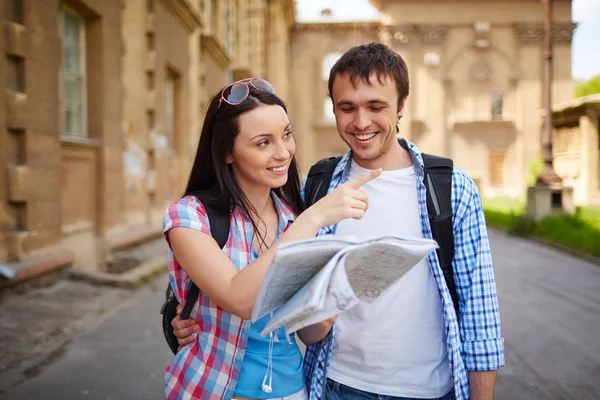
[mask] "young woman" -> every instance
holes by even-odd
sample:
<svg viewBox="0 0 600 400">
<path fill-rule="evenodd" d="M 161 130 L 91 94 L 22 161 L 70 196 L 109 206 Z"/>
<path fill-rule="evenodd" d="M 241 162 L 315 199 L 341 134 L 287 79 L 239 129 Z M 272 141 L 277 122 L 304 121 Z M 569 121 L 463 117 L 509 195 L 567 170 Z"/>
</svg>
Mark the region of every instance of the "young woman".
<svg viewBox="0 0 600 400">
<path fill-rule="evenodd" d="M 229 399 L 234 398 L 259 399 L 305 399 L 302 358 L 293 336 L 287 338 L 282 329 L 267 337 L 261 337 L 260 333 L 270 316 L 265 317 L 255 323 L 248 321 L 265 274 L 279 244 L 315 236 L 319 229 L 347 218 L 361 218 L 367 207 L 367 196 L 357 189 L 365 182 L 380 174 L 376 171 L 340 187 L 303 212 L 300 194 L 300 179 L 294 155 L 296 148 L 291 126 L 284 103 L 275 94 L 271 84 L 258 77 L 231 83 L 212 99 L 207 112 L 195 159 L 184 196 L 169 206 L 163 220 L 165 238 L 170 245 L 169 263 L 170 283 L 181 305 L 186 301 L 191 280 L 199 287 L 201 294 L 191 316 L 198 322 L 199 330 L 192 342 L 180 349 L 165 374 L 165 390 L 168 399 Z M 230 231 L 226 246 L 221 250 L 211 235 L 205 205 L 230 214 Z M 300 330 L 299 336 L 307 345 L 319 341 L 328 333 L 332 322 L 326 321 Z"/>
</svg>

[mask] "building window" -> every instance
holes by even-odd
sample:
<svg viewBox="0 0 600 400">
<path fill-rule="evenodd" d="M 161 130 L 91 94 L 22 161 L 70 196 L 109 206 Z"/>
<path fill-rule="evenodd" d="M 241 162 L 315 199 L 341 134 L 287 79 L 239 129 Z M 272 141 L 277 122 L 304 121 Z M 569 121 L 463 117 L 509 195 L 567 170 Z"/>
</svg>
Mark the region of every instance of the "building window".
<svg viewBox="0 0 600 400">
<path fill-rule="evenodd" d="M 165 80 L 165 135 L 170 149 L 175 149 L 175 141 L 177 133 L 177 118 L 178 114 L 177 103 L 178 77 L 176 73 L 169 69 L 167 69 Z"/>
<path fill-rule="evenodd" d="M 333 109 L 332 100 L 328 97 L 324 100 L 323 107 L 323 120 L 326 125 L 335 125 L 336 123 L 335 115 Z"/>
<path fill-rule="evenodd" d="M 494 93 L 490 95 L 491 111 L 491 120 L 503 120 L 503 113 L 504 93 Z"/>
<path fill-rule="evenodd" d="M 326 56 L 325 57 L 322 62 L 322 79 L 328 81 L 329 77 L 330 71 L 333 66 L 342 55 L 342 53 L 338 53 L 334 52 L 330 53 Z"/>
<path fill-rule="evenodd" d="M 489 164 L 489 174 L 490 186 L 495 187 L 504 187 L 505 158 L 505 153 L 501 152 L 494 153 L 490 153 Z"/>
<path fill-rule="evenodd" d="M 327 82 L 329 78 L 330 71 L 333 66 L 342 55 L 342 53 L 333 52 L 328 54 L 323 58 L 322 63 L 322 79 Z M 328 96 L 324 99 L 323 106 L 323 122 L 327 125 L 335 125 L 336 122 L 332 104 L 332 100 Z"/>
<path fill-rule="evenodd" d="M 68 8 L 62 6 L 61 13 L 61 24 L 62 34 L 63 54 L 61 73 L 61 77 L 63 92 L 63 131 L 68 134 L 87 135 L 86 118 L 86 99 L 85 34 L 85 21 L 81 16 Z"/>
</svg>

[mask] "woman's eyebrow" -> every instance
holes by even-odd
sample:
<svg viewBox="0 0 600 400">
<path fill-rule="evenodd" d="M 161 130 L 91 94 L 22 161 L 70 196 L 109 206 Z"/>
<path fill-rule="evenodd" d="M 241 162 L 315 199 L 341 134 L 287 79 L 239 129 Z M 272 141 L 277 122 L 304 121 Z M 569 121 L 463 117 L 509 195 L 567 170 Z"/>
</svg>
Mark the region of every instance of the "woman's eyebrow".
<svg viewBox="0 0 600 400">
<path fill-rule="evenodd" d="M 260 137 L 270 137 L 275 136 L 271 133 L 264 133 L 256 135 L 250 139 L 248 140 L 251 141 Z M 283 132 L 286 132 L 291 126 L 291 122 L 289 122 L 283 130 Z"/>
<path fill-rule="evenodd" d="M 257 138 L 264 137 L 273 137 L 273 134 L 269 133 L 264 133 L 256 135 L 249 139 L 249 141 L 251 141 Z"/>
</svg>

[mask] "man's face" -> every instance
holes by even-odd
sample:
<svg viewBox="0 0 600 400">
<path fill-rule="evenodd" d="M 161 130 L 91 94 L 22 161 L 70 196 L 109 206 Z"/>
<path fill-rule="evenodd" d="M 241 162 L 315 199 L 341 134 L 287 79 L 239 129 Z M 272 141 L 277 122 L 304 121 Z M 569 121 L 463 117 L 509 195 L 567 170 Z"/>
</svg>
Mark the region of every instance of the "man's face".
<svg viewBox="0 0 600 400">
<path fill-rule="evenodd" d="M 370 169 L 378 168 L 396 142 L 396 128 L 397 118 L 401 111 L 398 107 L 398 93 L 394 80 L 390 77 L 383 77 L 381 84 L 377 78 L 376 73 L 371 75 L 368 84 L 359 79 L 353 84 L 348 74 L 343 74 L 335 77 L 332 87 L 332 97 L 337 128 L 339 134 L 352 150 L 354 159 L 360 166 Z"/>
</svg>

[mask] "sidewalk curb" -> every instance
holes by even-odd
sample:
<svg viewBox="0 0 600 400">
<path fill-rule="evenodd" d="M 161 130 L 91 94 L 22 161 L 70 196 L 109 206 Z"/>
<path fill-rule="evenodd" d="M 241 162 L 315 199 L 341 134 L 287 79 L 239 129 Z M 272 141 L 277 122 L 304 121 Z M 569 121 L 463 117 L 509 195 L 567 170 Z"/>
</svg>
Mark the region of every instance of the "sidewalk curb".
<svg viewBox="0 0 600 400">
<path fill-rule="evenodd" d="M 162 256 L 148 259 L 125 273 L 90 272 L 82 271 L 71 271 L 71 279 L 84 281 L 91 284 L 124 288 L 133 289 L 150 280 L 155 276 L 166 272 L 168 263 L 167 257 Z"/>
<path fill-rule="evenodd" d="M 493 225 L 488 225 L 488 230 L 491 229 L 504 234 L 508 236 L 522 239 L 530 241 L 544 246 L 556 250 L 561 251 L 570 255 L 576 257 L 593 264 L 600 266 L 600 258 L 574 249 L 566 246 L 543 239 L 530 235 L 520 235 L 507 232 L 504 228 Z"/>
<path fill-rule="evenodd" d="M 571 248 L 566 246 L 533 236 L 526 236 L 522 238 L 524 238 L 545 246 L 559 250 L 589 262 L 596 265 L 600 266 L 600 258 Z"/>
</svg>

